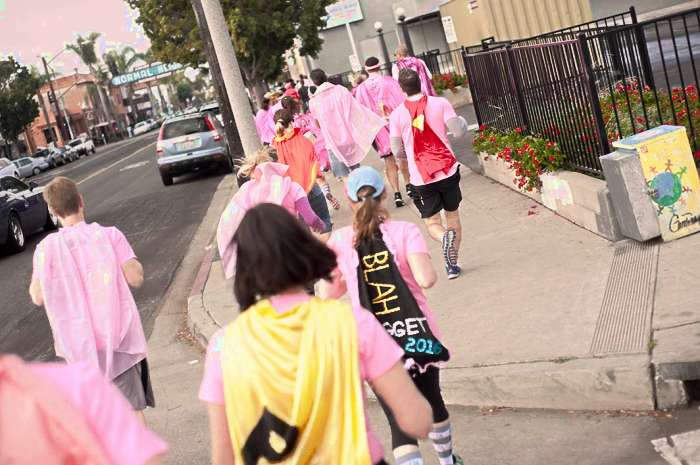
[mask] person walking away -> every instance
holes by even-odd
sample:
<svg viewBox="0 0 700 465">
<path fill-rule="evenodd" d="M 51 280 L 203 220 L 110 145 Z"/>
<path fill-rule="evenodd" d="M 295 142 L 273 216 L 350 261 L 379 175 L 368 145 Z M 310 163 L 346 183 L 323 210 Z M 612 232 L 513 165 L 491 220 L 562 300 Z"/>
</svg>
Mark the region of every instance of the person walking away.
<svg viewBox="0 0 700 465">
<path fill-rule="evenodd" d="M 282 108 L 281 101 L 282 96 L 283 96 L 282 92 L 276 90 L 269 92 L 264 96 L 269 99 L 269 107 L 266 119 L 265 120 L 265 129 L 270 136 L 270 140 L 274 137 L 275 131 L 275 127 L 274 114 Z"/>
<path fill-rule="evenodd" d="M 217 243 L 226 279 L 234 277 L 236 265 L 236 250 L 233 238 L 241 221 L 247 210 L 261 203 L 273 203 L 283 207 L 295 216 L 302 219 L 310 228 L 319 233 L 326 231 L 328 227 L 324 221 L 316 215 L 311 207 L 305 190 L 291 179 L 288 174 L 289 166 L 277 162 L 277 155 L 273 148 L 266 147 L 245 158 L 239 171 L 239 175 L 251 179 L 242 185 L 230 201 L 220 218 L 217 228 Z"/>
<path fill-rule="evenodd" d="M 299 101 L 288 96 L 284 96 L 281 101 L 282 108 L 291 112 L 294 117 L 293 125 L 301 130 L 304 135 L 308 137 L 309 132 L 313 137 L 314 149 L 321 171 L 326 172 L 330 170 L 330 163 L 328 151 L 319 125 L 315 118 L 308 113 L 303 112 Z"/>
<path fill-rule="evenodd" d="M 142 418 L 144 409 L 155 405 L 146 356 L 147 346 L 139 313 L 130 289 L 140 287 L 144 282 L 143 268 L 123 233 L 115 227 L 104 227 L 97 223 L 86 223 L 84 201 L 73 181 L 64 177 L 56 177 L 42 191 L 50 212 L 56 216 L 63 227 L 45 238 L 37 245 L 34 255 L 32 279 L 29 290 L 34 305 L 45 307 L 54 339 L 56 355 L 70 364 L 84 362 L 98 368 L 107 379 L 114 382 Z"/>
<path fill-rule="evenodd" d="M 326 144 L 330 152 L 331 170 L 336 177 L 342 180 L 361 163 L 372 148 L 372 144 L 377 134 L 385 124 L 384 120 L 356 101 L 345 87 L 329 83 L 326 73 L 320 69 L 316 69 L 311 72 L 311 79 L 318 88 L 310 102 L 310 114 L 318 121 Z"/>
<path fill-rule="evenodd" d="M 392 111 L 403 103 L 405 96 L 396 80 L 388 76 L 382 76 L 380 69 L 380 61 L 375 57 L 369 57 L 364 64 L 369 76 L 363 83 L 358 86 L 355 96 L 360 103 L 373 111 L 385 120 L 386 124 L 378 133 L 374 143 L 380 156 L 385 162 L 385 173 L 394 192 L 394 202 L 396 207 L 405 206 L 399 185 L 399 167 L 392 153 L 389 134 L 388 120 Z M 407 164 L 403 159 L 400 164 L 405 183 L 409 185 L 410 179 Z"/>
<path fill-rule="evenodd" d="M 300 83 L 299 90 L 300 100 L 302 107 L 302 113 L 306 113 L 308 110 L 308 105 L 310 98 L 310 88 L 312 84 L 308 78 L 304 75 L 300 75 Z"/>
<path fill-rule="evenodd" d="M 293 115 L 289 110 L 281 109 L 275 116 L 277 123 L 277 132 L 273 142 L 273 146 L 277 152 L 279 162 L 290 167 L 287 173 L 290 178 L 304 189 L 308 197 L 311 207 L 318 217 L 322 219 L 327 227 L 320 233 L 328 235 L 332 229 L 332 223 L 328 207 L 327 200 L 339 207 L 339 202 L 330 194 L 330 186 L 325 182 L 315 154 L 313 142 L 303 135 L 301 130 L 293 126 Z"/>
<path fill-rule="evenodd" d="M 60 363 L 26 363 L 14 355 L 0 355 L 0 456 L 0 463 L 23 465 L 70 465 L 74 464 L 107 465 L 160 465 L 162 456 L 167 452 L 167 444 L 148 428 L 133 414 L 132 407 L 119 391 L 99 370 L 87 363 L 64 364 Z"/>
<path fill-rule="evenodd" d="M 463 464 L 462 460 L 453 453 L 450 418 L 441 393 L 439 379 L 439 364 L 449 359 L 449 352 L 440 342 L 438 328 L 424 292 L 436 283 L 436 276 L 425 241 L 418 227 L 414 223 L 390 220 L 384 205 L 387 195 L 382 175 L 371 167 L 364 166 L 350 173 L 347 183 L 347 192 L 353 212 L 353 224 L 334 232 L 328 244 L 337 255 L 338 267 L 333 274 L 333 282 L 321 282 L 319 296 L 326 298 L 339 298 L 347 292 L 353 305 L 370 309 L 376 318 L 404 351 L 403 359 L 416 386 L 431 405 L 433 413 L 433 427 L 429 436 L 438 455 L 441 465 Z M 391 426 L 393 450 L 397 465 L 423 465 L 417 441 L 403 432 L 384 402 L 380 401 Z"/>
<path fill-rule="evenodd" d="M 267 119 L 269 118 L 270 100 L 269 98 L 265 97 L 262 102 L 262 104 L 255 116 L 255 122 L 257 133 L 260 139 L 263 144 L 270 145 L 271 141 L 274 136 L 274 133 L 270 131 L 268 126 Z"/>
<path fill-rule="evenodd" d="M 431 408 L 412 383 L 401 362 L 402 351 L 367 310 L 334 300 L 323 300 L 309 296 L 305 291 L 307 284 L 328 277 L 336 266 L 335 254 L 315 238 L 284 209 L 276 205 L 260 204 L 246 213 L 234 237 L 238 258 L 233 291 L 242 311 L 234 322 L 215 333 L 209 344 L 199 396 L 208 406 L 214 465 L 273 463 L 288 464 L 330 464 L 359 465 L 384 464 L 382 447 L 370 427 L 365 410 L 363 382 L 367 382 L 388 407 L 402 430 L 411 437 L 424 438 L 430 433 Z"/>
<path fill-rule="evenodd" d="M 399 74 L 402 69 L 410 69 L 416 71 L 420 77 L 421 85 L 421 91 L 424 95 L 431 96 L 437 96 L 432 83 L 432 75 L 429 68 L 424 61 L 416 57 L 410 56 L 408 48 L 404 45 L 400 45 L 396 50 L 395 54 L 396 62 L 392 67 L 392 76 L 395 80 L 399 81 Z"/>
<path fill-rule="evenodd" d="M 458 117 L 450 103 L 445 98 L 422 95 L 419 74 L 410 69 L 405 69 L 400 72 L 399 84 L 408 97 L 404 104 L 395 109 L 390 116 L 390 134 L 393 153 L 407 158 L 411 183 L 411 195 L 415 204 L 426 224 L 431 237 L 441 242 L 447 276 L 451 279 L 457 278 L 461 272 L 458 262 L 458 257 L 462 233 L 459 211 L 462 196 L 459 184 L 460 180 L 459 165 L 447 137 L 448 129 L 456 138 L 463 138 L 467 133 L 467 124 L 463 117 Z M 444 223 L 441 215 L 444 210 Z"/>
</svg>

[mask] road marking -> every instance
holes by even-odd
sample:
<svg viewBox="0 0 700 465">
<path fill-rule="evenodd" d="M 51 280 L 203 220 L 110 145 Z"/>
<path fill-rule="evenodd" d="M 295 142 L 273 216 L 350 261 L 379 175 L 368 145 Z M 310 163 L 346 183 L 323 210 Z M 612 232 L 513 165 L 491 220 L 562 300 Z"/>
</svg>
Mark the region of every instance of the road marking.
<svg viewBox="0 0 700 465">
<path fill-rule="evenodd" d="M 117 165 L 139 154 L 155 145 L 155 142 L 143 147 L 130 155 L 119 160 L 99 170 L 76 182 L 79 185 L 107 171 Z"/>
<path fill-rule="evenodd" d="M 150 159 L 145 161 L 139 162 L 128 165 L 120 169 L 120 173 L 121 172 L 128 170 L 137 168 L 148 165 L 150 163 Z"/>
</svg>

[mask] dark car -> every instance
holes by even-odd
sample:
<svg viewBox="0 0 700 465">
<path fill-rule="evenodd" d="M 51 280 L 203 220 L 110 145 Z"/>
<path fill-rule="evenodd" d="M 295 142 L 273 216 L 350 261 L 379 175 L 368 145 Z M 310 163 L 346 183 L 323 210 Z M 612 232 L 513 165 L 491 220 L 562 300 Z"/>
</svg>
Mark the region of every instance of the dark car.
<svg viewBox="0 0 700 465">
<path fill-rule="evenodd" d="M 26 245 L 25 236 L 43 230 L 50 231 L 58 229 L 58 222 L 49 212 L 48 207 L 43 197 L 42 189 L 32 182 L 27 184 L 13 177 L 8 176 L 0 178 L 0 246 L 10 253 L 16 253 L 24 250 Z"/>
</svg>

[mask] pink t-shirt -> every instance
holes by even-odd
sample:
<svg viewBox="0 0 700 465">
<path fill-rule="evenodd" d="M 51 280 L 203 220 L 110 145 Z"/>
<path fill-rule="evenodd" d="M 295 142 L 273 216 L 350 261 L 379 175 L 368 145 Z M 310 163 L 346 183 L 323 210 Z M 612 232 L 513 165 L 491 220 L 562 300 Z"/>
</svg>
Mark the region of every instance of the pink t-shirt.
<svg viewBox="0 0 700 465">
<path fill-rule="evenodd" d="M 423 289 L 418 285 L 408 263 L 407 256 L 414 254 L 429 254 L 427 245 L 417 225 L 409 222 L 387 220 L 380 227 L 385 244 L 393 256 L 401 275 L 424 315 L 433 334 L 439 338 L 440 333 L 432 311 L 429 306 Z M 358 273 L 359 257 L 354 246 L 354 234 L 351 225 L 334 231 L 327 245 L 337 254 L 338 268 L 345 282 L 353 307 L 361 307 L 358 284 Z"/>
<path fill-rule="evenodd" d="M 354 306 L 353 311 L 357 325 L 360 372 L 360 376 L 363 381 L 371 381 L 383 375 L 403 357 L 403 351 L 386 332 L 373 315 L 363 308 Z M 206 357 L 204 376 L 200 387 L 199 398 L 203 401 L 214 404 L 224 405 L 224 398 L 223 377 L 220 356 L 223 343 L 224 329 L 220 329 L 210 341 Z M 271 298 L 271 303 L 280 314 L 312 298 L 306 294 L 288 294 Z M 371 429 L 368 417 L 366 415 L 366 426 L 369 448 L 372 462 L 376 464 L 383 459 L 383 448 Z"/>
<path fill-rule="evenodd" d="M 426 184 L 419 171 L 415 161 L 412 121 L 408 110 L 405 105 L 401 105 L 393 111 L 390 117 L 390 137 L 402 139 L 407 158 L 411 184 L 418 186 Z M 447 121 L 457 117 L 453 108 L 447 99 L 440 97 L 429 97 L 425 110 L 425 121 L 450 151 L 454 154 L 450 145 L 447 135 Z M 451 176 L 457 172 L 459 164 L 455 163 L 448 173 L 438 172 L 430 183 L 436 182 Z"/>
<path fill-rule="evenodd" d="M 141 465 L 167 451 L 167 444 L 153 432 L 144 426 L 135 415 L 131 406 L 116 387 L 105 380 L 104 376 L 96 369 L 84 363 L 68 365 L 50 363 L 52 364 L 31 364 L 32 371 L 59 390 L 78 411 L 82 413 L 94 435 L 100 442 L 104 452 L 113 465 Z"/>
</svg>

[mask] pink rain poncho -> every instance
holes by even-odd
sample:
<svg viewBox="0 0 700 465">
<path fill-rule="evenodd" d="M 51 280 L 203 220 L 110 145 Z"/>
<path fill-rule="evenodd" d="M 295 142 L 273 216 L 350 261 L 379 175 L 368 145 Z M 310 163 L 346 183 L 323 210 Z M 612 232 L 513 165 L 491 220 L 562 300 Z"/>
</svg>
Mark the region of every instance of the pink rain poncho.
<svg viewBox="0 0 700 465">
<path fill-rule="evenodd" d="M 255 122 L 257 133 L 261 141 L 266 144 L 270 144 L 274 135 L 274 131 L 271 131 L 268 125 L 269 111 L 270 110 L 260 109 L 257 113 L 255 117 Z"/>
<path fill-rule="evenodd" d="M 309 131 L 315 137 L 314 146 L 315 154 L 321 170 L 326 172 L 330 167 L 329 157 L 324 138 L 319 125 L 315 119 L 308 113 L 300 113 L 295 115 L 293 124 L 295 128 L 299 128 L 302 132 L 302 135 Z"/>
<path fill-rule="evenodd" d="M 287 176 L 288 166 L 283 164 L 270 162 L 258 165 L 252 175 L 251 180 L 245 183 L 232 198 L 222 214 L 217 230 L 217 243 L 226 278 L 230 279 L 235 275 L 236 259 L 236 246 L 233 240 L 235 233 L 247 210 L 261 203 L 272 203 L 282 206 L 294 215 L 298 216 L 296 202 L 301 199 L 306 199 L 306 194 L 303 188 Z"/>
<path fill-rule="evenodd" d="M 372 148 L 372 144 L 378 132 L 386 125 L 386 121 L 354 99 L 349 91 L 342 86 L 325 83 L 320 86 L 309 103 L 311 115 L 318 121 L 327 146 L 339 160 L 349 167 L 361 163 Z"/>
<path fill-rule="evenodd" d="M 394 109 L 401 105 L 404 101 L 406 97 L 396 80 L 388 76 L 383 76 L 379 74 L 371 74 L 369 78 L 362 83 L 357 87 L 355 97 L 361 104 L 370 109 L 385 120 L 385 125 L 379 132 L 375 140 L 381 156 L 389 155 L 391 151 L 388 123 L 388 119 Z"/>
<path fill-rule="evenodd" d="M 85 362 L 98 367 L 111 381 L 146 357 L 146 342 L 138 310 L 121 267 L 128 260 L 135 257 L 124 235 L 115 228 L 92 224 L 81 223 L 74 226 L 63 228 L 45 238 L 37 247 L 34 258 L 34 279 L 38 279 L 41 285 L 44 303 L 54 338 L 56 355 L 65 359 L 68 363 Z"/>
<path fill-rule="evenodd" d="M 396 66 L 399 71 L 405 68 L 412 69 L 418 73 L 421 83 L 421 90 L 424 95 L 432 96 L 436 96 L 436 93 L 434 89 L 429 71 L 424 61 L 414 57 L 406 57 L 397 61 Z"/>
</svg>

